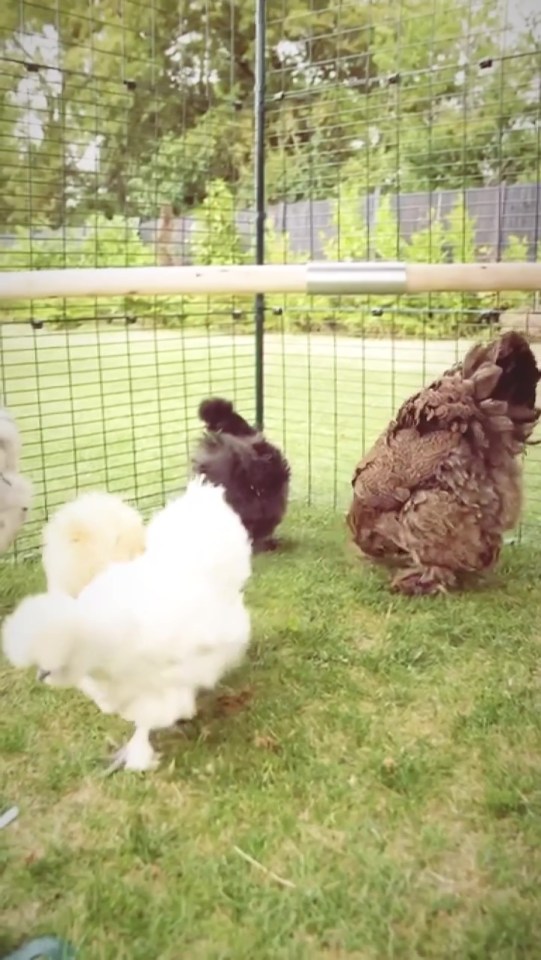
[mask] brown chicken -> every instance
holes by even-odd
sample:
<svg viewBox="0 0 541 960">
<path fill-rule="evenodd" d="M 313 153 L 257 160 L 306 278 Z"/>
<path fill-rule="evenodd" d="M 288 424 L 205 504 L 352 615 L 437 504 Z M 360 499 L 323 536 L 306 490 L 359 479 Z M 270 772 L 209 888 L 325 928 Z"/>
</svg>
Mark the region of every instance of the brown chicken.
<svg viewBox="0 0 541 960">
<path fill-rule="evenodd" d="M 524 336 L 512 331 L 486 345 L 479 344 L 471 348 L 462 363 L 444 373 L 442 377 L 403 403 L 396 417 L 357 466 L 352 482 L 354 496 L 346 519 L 356 544 L 370 557 L 404 566 L 393 579 L 393 588 L 409 595 L 433 594 L 457 585 L 464 573 L 488 571 L 498 560 L 504 531 L 513 528 L 519 519 L 522 502 L 522 475 L 520 459 L 541 412 L 536 406 L 536 388 L 541 375 L 532 352 Z"/>
</svg>

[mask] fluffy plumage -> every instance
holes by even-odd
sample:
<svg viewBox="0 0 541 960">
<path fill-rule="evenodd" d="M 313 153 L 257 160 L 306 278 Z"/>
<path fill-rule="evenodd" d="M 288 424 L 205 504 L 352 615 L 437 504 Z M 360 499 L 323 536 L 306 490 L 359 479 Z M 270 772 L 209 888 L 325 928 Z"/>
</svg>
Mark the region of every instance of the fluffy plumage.
<svg viewBox="0 0 541 960">
<path fill-rule="evenodd" d="M 143 552 L 145 547 L 145 529 L 143 520 L 139 513 L 119 496 L 102 491 L 92 491 L 81 495 L 62 506 L 45 526 L 42 535 L 42 561 L 49 591 L 61 590 L 75 597 L 94 578 L 111 563 L 130 560 Z"/>
<path fill-rule="evenodd" d="M 289 464 L 278 448 L 269 442 L 260 431 L 251 426 L 235 411 L 231 402 L 222 398 L 209 398 L 201 402 L 198 413 L 200 418 L 206 424 L 207 430 L 196 449 L 193 459 L 194 473 L 204 476 L 213 483 L 224 486 L 227 501 L 240 517 L 256 549 L 270 548 L 275 545 L 271 538 L 286 512 L 289 492 L 290 470 Z"/>
<path fill-rule="evenodd" d="M 364 552 L 375 558 L 397 562 L 407 568 L 394 578 L 394 587 L 407 594 L 434 593 L 455 585 L 462 573 L 487 571 L 499 558 L 503 532 L 514 527 L 519 518 L 522 501 L 522 473 L 518 458 L 523 452 L 541 412 L 535 406 L 536 390 L 541 374 L 525 337 L 511 331 L 489 344 L 474 346 L 457 366 L 403 404 L 396 417 L 357 466 L 353 479 L 353 499 L 347 519 L 355 541 Z"/>
<path fill-rule="evenodd" d="M 53 685 L 77 686 L 106 713 L 115 713 L 136 725 L 135 733 L 118 759 L 128 769 L 144 770 L 156 764 L 149 738 L 150 731 L 171 726 L 178 720 L 194 717 L 198 690 L 213 689 L 225 672 L 240 662 L 250 641 L 250 618 L 243 599 L 243 588 L 251 572 L 251 546 L 241 521 L 224 500 L 223 490 L 194 479 L 183 496 L 167 505 L 149 524 L 146 552 L 132 561 L 110 565 L 74 598 L 58 592 L 26 598 L 3 625 L 3 647 L 8 660 L 17 667 L 37 666 L 40 676 Z"/>
<path fill-rule="evenodd" d="M 0 409 L 0 553 L 4 552 L 10 547 L 27 518 L 30 509 L 32 498 L 32 485 L 30 481 L 19 473 L 19 463 L 22 447 L 21 438 L 16 423 L 6 409 Z"/>
</svg>

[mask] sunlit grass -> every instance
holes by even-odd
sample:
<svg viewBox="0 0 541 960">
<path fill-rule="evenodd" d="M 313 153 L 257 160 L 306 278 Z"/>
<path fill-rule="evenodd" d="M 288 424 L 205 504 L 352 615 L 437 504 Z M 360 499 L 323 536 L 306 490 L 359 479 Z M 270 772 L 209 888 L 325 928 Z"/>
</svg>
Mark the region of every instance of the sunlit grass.
<svg viewBox="0 0 541 960">
<path fill-rule="evenodd" d="M 219 694 L 209 697 L 185 732 L 159 735 L 161 766 L 150 775 L 120 774 L 110 780 L 100 777 L 111 737 L 120 742 L 127 735 L 127 724 L 101 714 L 79 694 L 49 689 L 4 665 L 0 673 L 0 809 L 19 804 L 20 817 L 0 834 L 2 953 L 35 934 L 55 933 L 72 941 L 87 960 L 224 960 L 311 960 L 315 958 L 477 960 L 536 960 L 541 946 L 540 907 L 541 831 L 538 553 L 507 547 L 499 571 L 467 593 L 423 602 L 390 595 L 386 574 L 348 553 L 342 520 L 321 507 L 293 508 L 284 528 L 284 550 L 257 558 L 247 598 L 253 614 L 253 644 L 248 658 Z M 39 565 L 28 563 L 2 570 L 2 612 L 43 582 Z"/>
</svg>

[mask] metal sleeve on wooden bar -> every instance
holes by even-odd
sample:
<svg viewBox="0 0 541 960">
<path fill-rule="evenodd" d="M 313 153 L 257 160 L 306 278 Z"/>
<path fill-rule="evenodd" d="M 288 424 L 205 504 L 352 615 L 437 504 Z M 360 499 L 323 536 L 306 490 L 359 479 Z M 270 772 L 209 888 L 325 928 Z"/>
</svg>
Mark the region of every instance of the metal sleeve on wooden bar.
<svg viewBox="0 0 541 960">
<path fill-rule="evenodd" d="M 406 292 L 407 277 L 405 264 L 398 262 L 329 262 L 324 261 L 307 264 L 307 293 L 315 295 L 322 294 L 401 294 Z"/>
</svg>

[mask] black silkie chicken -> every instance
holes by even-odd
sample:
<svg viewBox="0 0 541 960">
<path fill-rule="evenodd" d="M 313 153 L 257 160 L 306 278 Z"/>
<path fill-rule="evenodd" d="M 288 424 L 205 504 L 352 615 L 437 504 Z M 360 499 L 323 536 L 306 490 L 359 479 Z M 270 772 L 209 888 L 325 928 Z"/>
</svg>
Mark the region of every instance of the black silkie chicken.
<svg viewBox="0 0 541 960">
<path fill-rule="evenodd" d="M 272 535 L 286 513 L 288 500 L 290 476 L 290 466 L 280 450 L 266 439 L 262 432 L 252 426 L 237 412 L 230 401 L 217 397 L 201 401 L 198 413 L 206 428 L 193 457 L 193 466 L 195 473 L 206 477 L 211 483 L 224 486 L 226 501 L 239 515 L 252 541 L 254 551 L 276 549 L 277 543 Z"/>
</svg>

